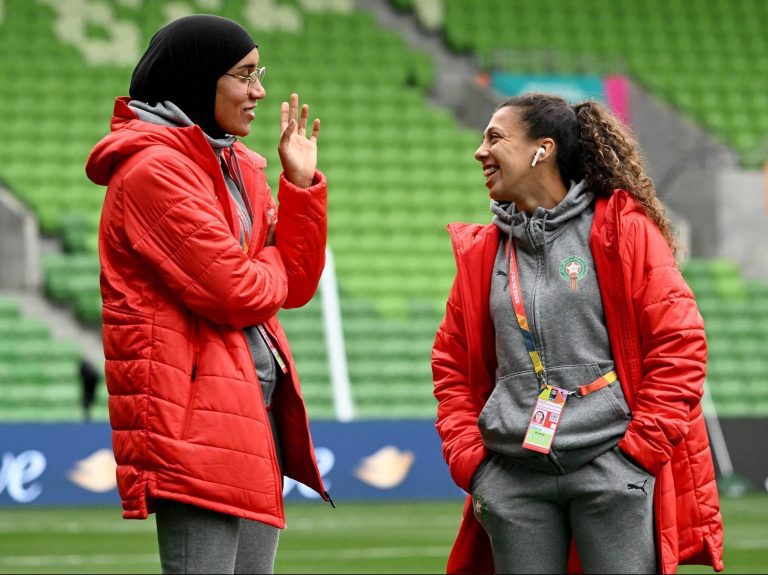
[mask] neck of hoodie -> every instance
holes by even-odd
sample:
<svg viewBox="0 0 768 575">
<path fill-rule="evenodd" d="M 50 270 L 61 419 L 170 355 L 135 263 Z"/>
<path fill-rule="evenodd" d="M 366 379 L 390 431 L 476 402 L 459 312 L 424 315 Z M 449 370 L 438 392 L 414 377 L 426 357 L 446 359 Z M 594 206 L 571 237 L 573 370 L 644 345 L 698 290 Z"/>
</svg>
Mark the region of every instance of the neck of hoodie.
<svg viewBox="0 0 768 575">
<path fill-rule="evenodd" d="M 550 281 L 548 242 L 557 236 L 557 230 L 562 230 L 566 224 L 578 216 L 592 204 L 595 195 L 586 189 L 585 180 L 576 183 L 572 181 L 568 192 L 563 200 L 551 209 L 537 207 L 530 216 L 526 211 L 518 209 L 517 204 L 506 202 L 491 201 L 491 209 L 494 215 L 493 221 L 504 235 L 515 240 L 516 249 L 521 249 L 528 253 L 540 252 L 543 259 L 544 267 L 547 271 L 547 282 Z"/>
<path fill-rule="evenodd" d="M 538 207 L 530 215 L 525 211 L 519 209 L 515 203 L 491 201 L 491 210 L 494 215 L 493 221 L 505 235 L 522 242 L 526 242 L 526 231 L 536 229 L 537 233 L 545 233 L 552 232 L 585 210 L 593 202 L 594 194 L 586 189 L 585 180 L 578 182 L 571 181 L 569 190 L 561 202 L 549 209 Z"/>
</svg>

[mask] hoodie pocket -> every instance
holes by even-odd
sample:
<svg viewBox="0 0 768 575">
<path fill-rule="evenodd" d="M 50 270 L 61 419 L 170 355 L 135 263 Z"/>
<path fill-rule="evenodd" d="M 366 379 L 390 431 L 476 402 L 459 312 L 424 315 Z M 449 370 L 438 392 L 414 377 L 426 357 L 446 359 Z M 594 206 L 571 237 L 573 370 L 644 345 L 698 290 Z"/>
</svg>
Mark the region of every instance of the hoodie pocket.
<svg viewBox="0 0 768 575">
<path fill-rule="evenodd" d="M 489 449 L 514 457 L 531 457 L 532 452 L 521 446 L 538 394 L 539 386 L 533 370 L 510 375 L 500 379 L 480 415 L 478 423 L 485 444 Z M 584 397 L 570 397 L 566 403 L 553 445 L 553 449 L 570 450 L 599 444 L 606 440 L 623 434 L 629 414 L 625 401 L 616 396 L 616 388 L 621 394 L 620 383 L 616 382 L 609 386 Z M 548 381 L 551 385 L 571 391 L 600 377 L 601 373 L 598 364 L 584 364 L 555 367 L 547 370 Z"/>
<path fill-rule="evenodd" d="M 522 446 L 523 437 L 537 397 L 539 385 L 534 372 L 531 370 L 506 376 L 498 380 L 494 389 L 479 416 L 478 423 L 486 448 L 499 453 L 514 456 L 519 456 L 525 454 Z"/>
<path fill-rule="evenodd" d="M 553 444 L 553 449 L 558 452 L 588 451 L 592 448 L 614 442 L 621 438 L 631 416 L 618 380 L 611 384 L 585 396 L 572 396 L 567 400 Z M 587 378 L 577 385 L 582 385 L 598 378 L 601 374 L 597 365 L 589 365 L 592 370 L 591 379 Z M 565 388 L 573 391 L 576 386 L 570 385 Z"/>
</svg>

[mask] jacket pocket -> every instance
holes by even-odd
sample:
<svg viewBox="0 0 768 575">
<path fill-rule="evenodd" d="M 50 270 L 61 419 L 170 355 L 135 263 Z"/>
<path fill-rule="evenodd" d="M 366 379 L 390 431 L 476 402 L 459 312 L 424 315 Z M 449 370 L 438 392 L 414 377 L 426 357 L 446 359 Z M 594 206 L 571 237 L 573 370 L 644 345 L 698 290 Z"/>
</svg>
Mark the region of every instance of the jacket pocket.
<svg viewBox="0 0 768 575">
<path fill-rule="evenodd" d="M 490 452 L 486 457 L 480 464 L 476 469 L 472 477 L 470 484 L 470 494 L 474 493 L 475 489 L 482 478 L 483 472 L 489 468 L 490 463 L 493 456 L 493 452 Z"/>
<path fill-rule="evenodd" d="M 189 429 L 195 400 L 200 377 L 200 349 L 198 333 L 199 333 L 198 320 L 193 317 L 191 321 L 190 334 L 190 339 L 192 350 L 192 363 L 190 373 L 190 384 L 181 436 L 183 440 L 188 440 Z"/>
</svg>

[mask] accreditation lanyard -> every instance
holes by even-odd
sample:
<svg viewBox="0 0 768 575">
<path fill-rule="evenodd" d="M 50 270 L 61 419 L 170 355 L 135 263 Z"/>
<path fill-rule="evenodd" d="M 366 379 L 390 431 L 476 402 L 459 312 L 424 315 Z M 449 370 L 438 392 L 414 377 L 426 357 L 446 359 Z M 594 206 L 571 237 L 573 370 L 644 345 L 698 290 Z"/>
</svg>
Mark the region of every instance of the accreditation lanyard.
<svg viewBox="0 0 768 575">
<path fill-rule="evenodd" d="M 534 338 L 529 326 L 523 302 L 519 279 L 519 275 L 515 252 L 515 248 L 510 237 L 506 245 L 506 249 L 508 262 L 508 269 L 509 291 L 513 307 L 522 336 L 527 350 L 532 362 L 536 376 L 542 388 L 547 385 L 545 371 L 539 354 L 536 347 Z"/>
<path fill-rule="evenodd" d="M 276 362 L 284 374 L 288 372 L 288 367 L 280 352 L 275 344 L 273 339 L 266 329 L 264 324 L 258 324 L 256 327 L 265 343 L 268 347 Z M 247 246 L 244 246 L 244 250 L 247 250 Z"/>
<path fill-rule="evenodd" d="M 273 340 L 262 323 L 256 327 L 267 345 L 281 370 L 284 374 L 288 372 L 288 368 L 280 352 L 275 345 Z"/>
<path fill-rule="evenodd" d="M 567 398 L 571 395 L 582 397 L 605 387 L 617 380 L 617 374 L 613 370 L 588 384 L 579 386 L 577 391 L 570 391 L 548 384 L 544 367 L 536 347 L 534 338 L 528 323 L 522 297 L 514 245 L 511 236 L 506 246 L 508 266 L 509 291 L 513 307 L 525 345 L 532 362 L 537 379 L 540 385 L 537 399 L 529 423 L 522 447 L 545 454 L 549 453 Z"/>
</svg>

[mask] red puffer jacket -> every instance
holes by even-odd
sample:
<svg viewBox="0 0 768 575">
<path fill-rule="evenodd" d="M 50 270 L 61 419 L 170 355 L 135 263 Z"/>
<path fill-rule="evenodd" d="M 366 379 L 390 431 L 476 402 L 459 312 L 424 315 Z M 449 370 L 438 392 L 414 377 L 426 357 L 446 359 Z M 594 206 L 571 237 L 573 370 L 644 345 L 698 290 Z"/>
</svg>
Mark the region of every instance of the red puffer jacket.
<svg viewBox="0 0 768 575">
<path fill-rule="evenodd" d="M 254 215 L 252 239 L 246 254 L 237 238 L 237 208 L 228 190 L 217 158 L 199 126 L 172 128 L 141 122 L 121 97 L 116 103 L 110 132 L 92 151 L 85 168 L 90 180 L 107 187 L 99 233 L 104 344 L 110 416 L 118 482 L 125 518 L 146 519 L 156 498 L 167 498 L 281 527 L 285 524 L 280 470 L 258 379 L 242 328 L 264 323 L 290 369 L 277 385 L 272 403 L 282 443 L 285 474 L 326 496 L 316 462 L 297 374 L 285 335 L 275 315 L 281 307 L 301 307 L 313 296 L 322 273 L 327 230 L 325 177 L 317 171 L 312 188 L 298 189 L 281 176 L 276 246 L 263 247 L 268 225 L 267 209 L 275 206 L 264 174 L 265 160 L 237 142 L 235 148 Z"/>
<path fill-rule="evenodd" d="M 722 526 L 714 471 L 700 401 L 705 376 L 706 346 L 702 320 L 692 294 L 677 269 L 663 236 L 625 191 L 616 190 L 610 198 L 597 200 L 590 242 L 598 277 L 615 362 L 625 396 L 634 416 L 618 446 L 657 478 L 654 496 L 654 515 L 660 572 L 674 574 L 679 563 L 707 564 L 722 571 Z M 467 492 L 476 468 L 487 455 L 476 421 L 492 391 L 496 366 L 494 335 L 489 308 L 491 274 L 499 240 L 498 227 L 456 224 L 449 226 L 457 263 L 457 274 L 435 342 L 432 363 L 438 409 L 437 428 L 442 439 L 444 454 L 455 482 Z M 464 510 L 464 519 L 448 563 L 448 573 L 492 573 L 493 565 L 490 543 L 484 530 L 476 520 L 468 496 Z M 578 558 L 572 544 L 569 572 L 579 571 Z"/>
</svg>

